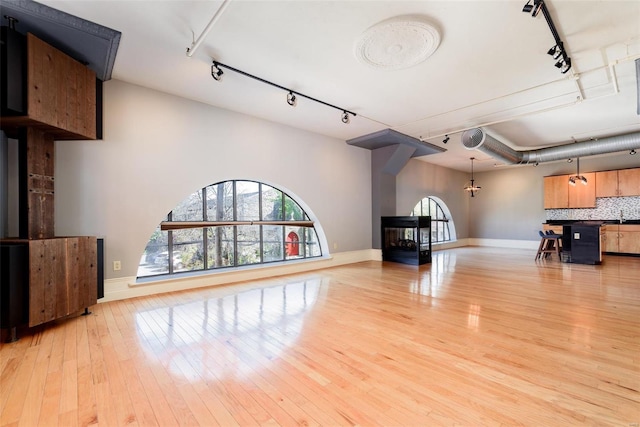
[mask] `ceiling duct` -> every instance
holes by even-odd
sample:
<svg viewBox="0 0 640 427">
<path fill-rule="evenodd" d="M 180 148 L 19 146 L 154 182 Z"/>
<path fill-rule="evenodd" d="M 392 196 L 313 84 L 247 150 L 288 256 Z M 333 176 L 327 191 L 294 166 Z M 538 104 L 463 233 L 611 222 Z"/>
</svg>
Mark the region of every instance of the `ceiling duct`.
<svg viewBox="0 0 640 427">
<path fill-rule="evenodd" d="M 564 160 L 576 157 L 583 157 L 617 152 L 636 149 L 640 149 L 640 132 L 580 142 L 528 151 L 517 151 L 511 148 L 487 134 L 480 128 L 466 130 L 462 135 L 462 143 L 468 150 L 475 149 L 504 162 L 508 164 L 534 164 L 553 161 Z"/>
</svg>

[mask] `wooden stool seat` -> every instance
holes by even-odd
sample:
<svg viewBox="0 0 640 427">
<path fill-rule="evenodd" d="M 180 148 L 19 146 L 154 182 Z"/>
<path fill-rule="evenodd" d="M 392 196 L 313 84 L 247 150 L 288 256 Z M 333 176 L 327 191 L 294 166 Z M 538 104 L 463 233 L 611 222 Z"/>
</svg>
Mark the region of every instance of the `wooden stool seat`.
<svg viewBox="0 0 640 427">
<path fill-rule="evenodd" d="M 546 257 L 555 252 L 561 261 L 560 248 L 562 235 L 552 233 L 550 234 L 546 234 L 542 231 L 538 231 L 541 238 L 540 244 L 535 258 L 537 260 Z"/>
</svg>

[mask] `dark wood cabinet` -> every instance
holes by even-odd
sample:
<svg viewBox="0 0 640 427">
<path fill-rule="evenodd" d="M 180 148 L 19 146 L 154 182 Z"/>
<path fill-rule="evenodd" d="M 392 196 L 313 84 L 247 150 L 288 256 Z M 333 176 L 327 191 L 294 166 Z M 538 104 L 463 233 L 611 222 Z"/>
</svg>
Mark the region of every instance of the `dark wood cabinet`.
<svg viewBox="0 0 640 427">
<path fill-rule="evenodd" d="M 383 261 L 390 261 L 403 263 L 407 264 L 418 265 L 431 262 L 431 216 L 393 216 L 391 217 L 381 217 L 382 255 Z"/>
<path fill-rule="evenodd" d="M 16 92 L 26 95 L 26 102 L 19 102 L 21 106 L 26 104 L 26 115 L 18 115 L 7 105 L 2 106 L 2 112 L 14 112 L 10 115 L 2 115 L 2 129 L 13 137 L 19 129 L 26 127 L 34 127 L 50 134 L 58 140 L 96 139 L 96 113 L 97 97 L 95 72 L 69 56 L 31 34 L 26 35 L 26 63 L 21 69 L 24 74 L 19 82 L 27 88 Z M 13 58 L 8 58 L 7 66 L 13 63 Z M 2 102 L 9 102 L 9 99 L 2 98 Z M 4 39 L 8 34 L 3 34 Z"/>
<path fill-rule="evenodd" d="M 31 34 L 19 35 L 12 29 L 2 28 L 0 48 L 0 88 L 8 91 L 0 96 L 1 106 L 0 128 L 9 138 L 18 140 L 18 236 L 1 235 L 2 261 L 1 305 L 3 310 L 2 328 L 11 328 L 11 338 L 15 338 L 15 327 L 25 322 L 33 326 L 71 315 L 97 303 L 98 294 L 103 295 L 102 276 L 104 272 L 101 257 L 103 252 L 101 240 L 94 237 L 56 237 L 54 219 L 55 173 L 55 141 L 93 139 L 97 137 L 98 84 L 95 73 L 83 64 Z M 8 162 L 7 158 L 1 157 L 4 163 Z"/>
</svg>

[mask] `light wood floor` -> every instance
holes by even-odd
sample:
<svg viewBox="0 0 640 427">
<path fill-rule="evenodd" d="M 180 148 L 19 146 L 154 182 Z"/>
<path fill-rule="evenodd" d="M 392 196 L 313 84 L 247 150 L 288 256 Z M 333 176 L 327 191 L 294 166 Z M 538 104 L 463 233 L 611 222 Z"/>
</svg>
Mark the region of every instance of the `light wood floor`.
<svg viewBox="0 0 640 427">
<path fill-rule="evenodd" d="M 120 425 L 365 425 L 520 425 L 543 426 L 590 425 L 638 426 L 640 419 L 640 258 L 608 256 L 602 266 L 563 264 L 556 260 L 534 261 L 535 251 L 482 248 L 462 248 L 434 253 L 433 264 L 417 267 L 391 263 L 369 262 L 250 283 L 125 300 L 95 305 L 92 315 L 54 323 L 23 335 L 18 342 L 0 346 L 0 424 L 29 426 Z"/>
</svg>

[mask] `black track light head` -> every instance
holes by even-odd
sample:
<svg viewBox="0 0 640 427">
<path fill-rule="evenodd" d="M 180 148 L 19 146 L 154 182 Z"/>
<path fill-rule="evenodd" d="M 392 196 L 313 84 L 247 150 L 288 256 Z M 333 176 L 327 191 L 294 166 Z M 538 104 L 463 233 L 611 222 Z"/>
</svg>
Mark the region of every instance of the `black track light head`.
<svg viewBox="0 0 640 427">
<path fill-rule="evenodd" d="M 561 71 L 562 74 L 566 74 L 569 70 L 571 67 L 571 59 L 567 57 L 564 61 L 564 65 L 562 66 Z"/>
<path fill-rule="evenodd" d="M 534 3 L 533 10 L 531 11 L 532 17 L 536 18 L 543 6 L 543 0 L 534 0 Z"/>
<path fill-rule="evenodd" d="M 572 163 L 573 161 L 573 159 L 572 158 L 568 158 L 567 161 L 568 163 Z"/>
<path fill-rule="evenodd" d="M 345 124 L 348 124 L 350 121 L 348 113 L 345 111 L 343 111 L 343 113 L 341 117 L 341 121 Z"/>
<path fill-rule="evenodd" d="M 450 138 L 448 135 L 445 135 L 445 137 L 442 142 L 445 144 L 447 144 L 449 142 Z"/>
<path fill-rule="evenodd" d="M 636 155 L 636 151 L 635 149 L 631 149 L 629 153 L 631 155 Z"/>
<path fill-rule="evenodd" d="M 561 60 L 557 62 L 553 65 L 558 68 L 562 68 L 564 64 L 563 60 Z"/>
<path fill-rule="evenodd" d="M 525 13 L 529 13 L 533 10 L 533 6 L 530 2 L 530 0 L 528 0 L 526 4 L 524 6 L 522 10 Z"/>
<path fill-rule="evenodd" d="M 214 80 L 219 81 L 221 80 L 222 76 L 224 73 L 221 68 L 219 68 L 218 64 L 214 61 L 211 67 L 211 76 L 212 76 Z"/>
<path fill-rule="evenodd" d="M 291 106 L 296 106 L 297 102 L 297 100 L 295 94 L 294 95 L 292 91 L 289 91 L 288 95 L 287 93 L 287 103 Z"/>
<path fill-rule="evenodd" d="M 549 55 L 554 56 L 558 50 L 559 50 L 557 45 L 555 45 L 547 51 L 548 56 Z"/>
</svg>

